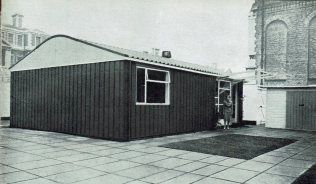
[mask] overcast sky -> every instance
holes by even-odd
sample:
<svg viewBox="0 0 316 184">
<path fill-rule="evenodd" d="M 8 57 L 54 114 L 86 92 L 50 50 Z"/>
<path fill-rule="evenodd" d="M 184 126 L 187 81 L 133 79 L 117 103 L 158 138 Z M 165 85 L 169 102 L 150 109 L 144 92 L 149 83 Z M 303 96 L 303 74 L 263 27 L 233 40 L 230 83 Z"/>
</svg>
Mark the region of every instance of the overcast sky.
<svg viewBox="0 0 316 184">
<path fill-rule="evenodd" d="M 2 0 L 2 23 L 12 24 L 12 15 L 17 13 L 24 15 L 22 27 L 41 30 L 51 35 L 60 34 L 64 34 L 78 38 L 142 52 L 147 51 L 151 53 L 151 48 L 157 48 L 171 51 L 173 59 L 204 65 L 209 65 L 212 63 L 218 63 L 218 68 L 226 69 L 230 68 L 234 71 L 243 71 L 248 61 L 248 16 L 253 0 L 142 0 Z"/>
</svg>

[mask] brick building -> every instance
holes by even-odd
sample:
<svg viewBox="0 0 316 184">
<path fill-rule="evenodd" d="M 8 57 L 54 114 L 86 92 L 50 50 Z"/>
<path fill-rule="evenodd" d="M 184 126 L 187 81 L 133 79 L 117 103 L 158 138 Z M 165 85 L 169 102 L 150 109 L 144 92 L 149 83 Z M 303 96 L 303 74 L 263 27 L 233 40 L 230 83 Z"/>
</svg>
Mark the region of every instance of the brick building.
<svg viewBox="0 0 316 184">
<path fill-rule="evenodd" d="M 257 73 L 266 72 L 274 75 L 271 77 L 260 80 L 260 87 L 267 89 L 266 106 L 266 127 L 311 130 L 316 130 L 316 1 L 310 1 L 266 0 L 256 0 L 251 11 L 256 15 L 255 38 L 255 52 L 256 66 L 259 72 Z"/>
<path fill-rule="evenodd" d="M 7 46 L 2 48 L 1 66 L 7 68 L 19 61 L 21 59 L 38 45 L 48 38 L 50 36 L 46 33 L 36 29 L 34 30 L 25 28 L 22 26 L 23 22 L 23 15 L 16 14 L 11 16 L 13 21 L 12 25 L 6 24 L 2 24 L 1 33 L 2 41 L 2 45 Z"/>
</svg>

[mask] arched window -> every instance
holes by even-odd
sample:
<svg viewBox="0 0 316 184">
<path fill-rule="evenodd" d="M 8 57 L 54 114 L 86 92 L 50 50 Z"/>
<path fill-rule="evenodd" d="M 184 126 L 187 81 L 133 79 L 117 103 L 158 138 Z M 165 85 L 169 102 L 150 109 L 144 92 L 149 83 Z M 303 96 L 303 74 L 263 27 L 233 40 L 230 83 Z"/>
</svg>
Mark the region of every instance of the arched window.
<svg viewBox="0 0 316 184">
<path fill-rule="evenodd" d="M 309 28 L 309 48 L 308 65 L 308 78 L 311 79 L 316 79 L 316 17 L 315 17 L 310 21 Z"/>
<path fill-rule="evenodd" d="M 286 79 L 285 74 L 286 74 L 287 50 L 287 27 L 286 25 L 283 21 L 277 20 L 272 22 L 267 26 L 266 33 L 266 37 L 265 66 L 265 70 L 268 72 L 274 73 L 275 74 L 279 74 L 274 78 L 277 79 Z"/>
</svg>

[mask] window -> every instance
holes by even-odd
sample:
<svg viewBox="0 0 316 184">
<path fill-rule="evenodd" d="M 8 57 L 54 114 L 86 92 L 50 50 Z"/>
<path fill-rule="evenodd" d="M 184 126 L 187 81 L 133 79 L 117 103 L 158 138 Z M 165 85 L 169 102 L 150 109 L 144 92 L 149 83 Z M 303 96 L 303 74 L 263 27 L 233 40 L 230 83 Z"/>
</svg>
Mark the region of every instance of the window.
<svg viewBox="0 0 316 184">
<path fill-rule="evenodd" d="M 19 62 L 23 57 L 24 56 L 17 56 L 17 62 Z"/>
<path fill-rule="evenodd" d="M 14 55 L 11 55 L 11 65 L 15 64 L 15 59 Z"/>
<path fill-rule="evenodd" d="M 36 46 L 38 46 L 41 42 L 41 37 L 36 37 Z"/>
<path fill-rule="evenodd" d="M 147 68 L 141 67 L 137 67 L 137 104 L 150 104 L 152 105 L 169 104 L 169 92 L 170 76 L 168 71 Z"/>
<path fill-rule="evenodd" d="M 22 46 L 23 42 L 22 39 L 23 41 L 23 36 L 22 35 L 18 35 L 17 38 L 17 44 L 18 46 Z"/>
<path fill-rule="evenodd" d="M 5 37 L 5 35 L 4 31 L 3 33 L 2 31 L 2 39 L 5 39 L 4 35 Z"/>
<path fill-rule="evenodd" d="M 9 33 L 8 34 L 8 42 L 12 44 L 13 44 L 13 34 Z"/>
</svg>

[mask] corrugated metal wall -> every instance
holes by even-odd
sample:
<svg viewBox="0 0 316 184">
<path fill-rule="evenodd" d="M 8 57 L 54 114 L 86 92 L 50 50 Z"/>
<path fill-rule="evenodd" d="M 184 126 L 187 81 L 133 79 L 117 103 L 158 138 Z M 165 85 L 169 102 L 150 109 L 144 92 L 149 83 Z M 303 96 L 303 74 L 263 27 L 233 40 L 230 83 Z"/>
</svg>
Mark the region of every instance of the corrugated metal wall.
<svg viewBox="0 0 316 184">
<path fill-rule="evenodd" d="M 209 129 L 211 124 L 211 120 L 215 110 L 215 102 L 214 98 L 216 87 L 216 78 L 213 76 L 209 76 L 177 70 L 169 69 L 171 81 L 170 86 L 170 105 L 136 105 L 136 63 L 133 62 L 131 68 L 131 80 L 132 86 L 131 95 L 131 113 L 130 111 L 131 123 L 130 132 L 131 138 L 139 138 L 143 137 L 163 135 L 187 132 L 201 131 Z M 150 68 L 157 68 L 156 67 L 145 65 L 140 65 Z M 158 68 L 159 69 L 169 70 L 165 68 Z"/>
<path fill-rule="evenodd" d="M 138 138 L 188 132 L 200 131 L 209 129 L 215 109 L 215 102 L 214 98 L 216 87 L 216 78 L 213 76 L 209 76 L 176 70 L 169 70 L 171 79 L 170 90 L 170 105 L 136 105 L 136 63 L 131 61 L 115 61 L 111 62 L 79 65 L 32 70 L 12 72 L 11 101 L 11 126 L 16 127 L 59 132 L 94 137 L 118 140 L 128 140 Z M 152 66 L 142 65 L 151 68 L 157 68 Z"/>
<path fill-rule="evenodd" d="M 127 75 L 128 69 L 128 63 L 125 61 L 110 62 L 59 67 L 33 70 L 12 72 L 11 101 L 11 126 L 16 127 L 61 132 L 86 136 L 120 140 L 128 140 L 128 134 L 128 103 L 127 92 L 129 84 Z"/>
</svg>

